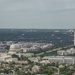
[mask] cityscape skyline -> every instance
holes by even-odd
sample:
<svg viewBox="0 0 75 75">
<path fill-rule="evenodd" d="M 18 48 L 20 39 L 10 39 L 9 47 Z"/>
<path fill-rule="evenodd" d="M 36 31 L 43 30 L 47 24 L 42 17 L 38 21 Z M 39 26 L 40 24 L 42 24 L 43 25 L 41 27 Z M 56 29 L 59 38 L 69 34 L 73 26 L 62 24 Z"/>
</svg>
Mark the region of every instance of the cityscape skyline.
<svg viewBox="0 0 75 75">
<path fill-rule="evenodd" d="M 22 1 L 18 0 L 0 0 L 0 28 L 17 28 L 21 29 L 19 28 L 28 29 L 75 29 L 75 13 L 74 15 L 75 11 L 75 0 L 31 0 L 33 1 L 29 0 L 20 0 Z"/>
</svg>

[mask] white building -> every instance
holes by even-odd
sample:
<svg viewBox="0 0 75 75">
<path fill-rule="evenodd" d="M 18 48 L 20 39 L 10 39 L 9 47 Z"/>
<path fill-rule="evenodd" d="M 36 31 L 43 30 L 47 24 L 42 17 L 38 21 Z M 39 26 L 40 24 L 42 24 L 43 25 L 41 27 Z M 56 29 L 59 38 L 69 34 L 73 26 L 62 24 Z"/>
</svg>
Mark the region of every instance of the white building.
<svg viewBox="0 0 75 75">
<path fill-rule="evenodd" d="M 75 49 L 73 48 L 72 48 L 65 51 L 69 54 L 74 54 L 75 53 Z"/>
<path fill-rule="evenodd" d="M 57 54 L 60 55 L 67 55 L 67 52 L 64 50 L 60 50 L 62 51 L 57 51 Z"/>
<path fill-rule="evenodd" d="M 40 71 L 40 66 L 34 65 L 32 68 L 32 72 L 34 72 L 35 73 Z"/>
<path fill-rule="evenodd" d="M 20 44 L 12 44 L 11 46 L 10 44 L 10 48 L 8 53 L 11 54 L 15 54 L 21 50 L 21 48 Z"/>
<path fill-rule="evenodd" d="M 48 60 L 43 60 L 39 62 L 42 64 L 49 64 L 51 62 Z"/>
<path fill-rule="evenodd" d="M 69 57 L 65 57 L 64 59 L 64 63 L 69 64 L 75 64 L 75 58 Z"/>
<path fill-rule="evenodd" d="M 48 48 L 50 48 L 52 47 L 52 44 L 46 44 L 40 47 L 43 49 Z"/>
<path fill-rule="evenodd" d="M 71 64 L 75 64 L 75 57 L 63 56 L 45 56 L 47 57 L 43 57 L 42 60 L 46 60 L 44 61 L 49 60 L 50 63 L 60 63 Z"/>
<path fill-rule="evenodd" d="M 31 50 L 30 48 L 21 48 L 21 49 L 23 52 L 27 52 Z"/>
<path fill-rule="evenodd" d="M 65 50 L 67 51 L 63 50 L 57 51 L 57 54 L 60 55 L 65 55 L 74 54 L 75 53 L 75 49 L 74 48 L 70 48 L 70 49 Z"/>
<path fill-rule="evenodd" d="M 16 58 L 7 58 L 6 57 L 5 62 L 9 62 L 7 63 L 12 62 L 18 62 L 18 59 Z"/>
<path fill-rule="evenodd" d="M 34 56 L 34 53 L 19 53 L 15 54 L 18 55 L 20 57 L 22 55 L 26 57 L 29 57 Z"/>
<path fill-rule="evenodd" d="M 12 58 L 12 56 L 5 53 L 1 53 L 3 54 L 0 54 L 0 61 L 9 62 L 17 62 L 19 60 L 16 58 Z"/>
<path fill-rule="evenodd" d="M 39 57 L 32 57 L 28 58 L 29 60 L 35 63 L 36 61 L 37 63 L 42 59 Z"/>
</svg>

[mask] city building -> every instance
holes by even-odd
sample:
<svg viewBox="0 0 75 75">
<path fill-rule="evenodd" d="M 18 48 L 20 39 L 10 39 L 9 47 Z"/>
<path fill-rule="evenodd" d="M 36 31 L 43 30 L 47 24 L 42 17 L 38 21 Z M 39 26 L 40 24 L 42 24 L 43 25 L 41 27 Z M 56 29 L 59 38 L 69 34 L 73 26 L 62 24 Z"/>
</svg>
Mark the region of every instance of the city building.
<svg viewBox="0 0 75 75">
<path fill-rule="evenodd" d="M 39 57 L 32 57 L 28 58 L 30 61 L 35 63 L 36 61 L 37 63 L 42 59 Z"/>
<path fill-rule="evenodd" d="M 17 61 L 18 64 L 28 64 L 28 61 Z"/>
<path fill-rule="evenodd" d="M 67 52 L 65 50 L 61 50 L 56 52 L 58 53 L 56 54 L 61 55 L 67 55 Z"/>
<path fill-rule="evenodd" d="M 12 56 L 8 54 L 4 53 L 1 53 L 0 56 L 0 61 L 3 62 L 1 61 L 6 62 L 17 62 L 19 60 L 16 58 L 12 58 Z"/>
<path fill-rule="evenodd" d="M 18 44 L 13 44 L 9 46 L 11 47 L 10 48 L 8 53 L 11 54 L 15 54 L 21 50 L 21 46 Z"/>
<path fill-rule="evenodd" d="M 28 57 L 34 56 L 34 53 L 17 53 L 15 54 L 19 56 L 19 57 L 23 55 L 23 56 Z"/>
<path fill-rule="evenodd" d="M 39 62 L 42 64 L 49 64 L 51 62 L 48 60 L 43 60 Z"/>
<path fill-rule="evenodd" d="M 32 72 L 34 72 L 35 73 L 40 71 L 40 66 L 34 65 L 32 68 Z"/>
<path fill-rule="evenodd" d="M 71 64 L 75 64 L 75 57 L 65 56 L 46 56 L 41 59 L 44 61 L 48 60 L 47 61 L 49 60 L 50 63 L 60 63 Z"/>
<path fill-rule="evenodd" d="M 75 49 L 74 48 L 70 48 L 70 49 L 57 51 L 58 56 L 59 55 L 63 55 L 61 56 L 65 55 L 74 54 L 75 53 Z"/>
</svg>

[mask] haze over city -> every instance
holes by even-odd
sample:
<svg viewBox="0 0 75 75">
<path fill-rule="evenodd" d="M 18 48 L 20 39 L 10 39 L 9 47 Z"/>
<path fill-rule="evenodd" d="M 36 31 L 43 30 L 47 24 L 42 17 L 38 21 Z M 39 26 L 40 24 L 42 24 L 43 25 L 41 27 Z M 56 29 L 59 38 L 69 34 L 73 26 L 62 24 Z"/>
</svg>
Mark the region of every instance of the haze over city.
<svg viewBox="0 0 75 75">
<path fill-rule="evenodd" d="M 0 28 L 26 28 L 30 29 L 32 28 L 43 29 L 74 29 L 75 27 L 75 0 L 0 0 Z"/>
<path fill-rule="evenodd" d="M 0 75 L 75 75 L 75 0 L 0 0 Z"/>
</svg>

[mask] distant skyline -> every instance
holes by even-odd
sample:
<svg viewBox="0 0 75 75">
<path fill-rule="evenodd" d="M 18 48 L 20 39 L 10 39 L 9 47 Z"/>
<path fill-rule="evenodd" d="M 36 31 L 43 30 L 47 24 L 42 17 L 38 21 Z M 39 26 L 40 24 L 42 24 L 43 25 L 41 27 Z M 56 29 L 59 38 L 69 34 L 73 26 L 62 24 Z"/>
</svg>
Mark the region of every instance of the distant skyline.
<svg viewBox="0 0 75 75">
<path fill-rule="evenodd" d="M 17 28 L 22 29 L 20 28 L 27 29 L 75 29 L 75 0 L 0 0 L 0 28 Z"/>
</svg>

